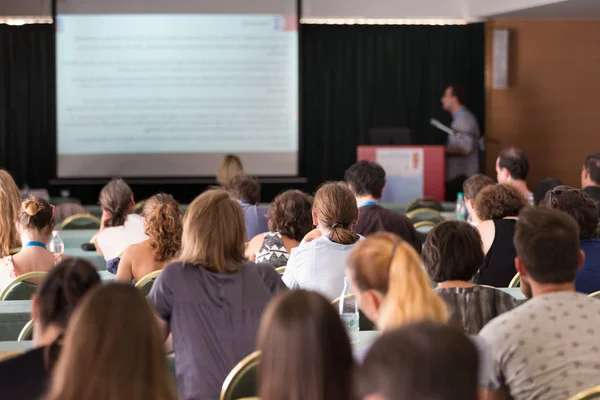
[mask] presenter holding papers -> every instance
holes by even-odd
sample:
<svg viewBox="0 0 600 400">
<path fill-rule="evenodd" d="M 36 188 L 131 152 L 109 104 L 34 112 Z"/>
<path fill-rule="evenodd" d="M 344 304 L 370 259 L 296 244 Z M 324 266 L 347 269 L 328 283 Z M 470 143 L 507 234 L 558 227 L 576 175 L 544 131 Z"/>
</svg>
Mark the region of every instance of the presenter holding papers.
<svg viewBox="0 0 600 400">
<path fill-rule="evenodd" d="M 472 112 L 465 107 L 466 90 L 459 84 L 454 84 L 447 88 L 441 100 L 443 109 L 451 114 L 453 119 L 450 128 L 447 127 L 435 120 L 430 121 L 433 125 L 449 134 L 446 149 L 446 199 L 450 201 L 456 200 L 458 192 L 462 192 L 462 187 L 465 180 L 479 171 L 479 145 L 480 133 L 478 123 Z"/>
</svg>

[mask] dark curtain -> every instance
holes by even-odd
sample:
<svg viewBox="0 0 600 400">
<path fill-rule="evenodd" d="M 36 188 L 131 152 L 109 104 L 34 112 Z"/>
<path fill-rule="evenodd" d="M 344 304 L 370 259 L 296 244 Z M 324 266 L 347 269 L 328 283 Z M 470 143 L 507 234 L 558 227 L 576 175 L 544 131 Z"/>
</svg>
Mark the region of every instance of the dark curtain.
<svg viewBox="0 0 600 400">
<path fill-rule="evenodd" d="M 438 144 L 443 142 L 444 136 L 429 126 L 431 116 L 449 123 L 450 117 L 441 110 L 440 98 L 446 85 L 457 82 L 463 83 L 469 91 L 469 106 L 475 113 L 483 128 L 484 94 L 484 24 L 472 24 L 464 26 L 359 26 L 303 25 L 301 29 L 301 72 L 302 76 L 300 174 L 308 178 L 307 190 L 311 190 L 325 180 L 341 179 L 346 168 L 355 161 L 357 145 L 367 143 L 368 129 L 375 127 L 409 127 L 413 129 L 413 140 L 418 144 Z M 26 183 L 33 187 L 46 187 L 55 176 L 56 160 L 54 33 L 51 24 L 16 26 L 0 25 L 0 167 L 10 170 L 19 185 Z M 161 190 L 169 190 L 181 201 L 190 201 L 202 188 L 172 186 L 167 187 L 142 187 L 143 196 Z M 80 196 L 85 203 L 96 202 L 97 188 L 74 188 L 70 191 Z M 279 187 L 263 187 L 263 200 L 271 199 Z"/>
</svg>

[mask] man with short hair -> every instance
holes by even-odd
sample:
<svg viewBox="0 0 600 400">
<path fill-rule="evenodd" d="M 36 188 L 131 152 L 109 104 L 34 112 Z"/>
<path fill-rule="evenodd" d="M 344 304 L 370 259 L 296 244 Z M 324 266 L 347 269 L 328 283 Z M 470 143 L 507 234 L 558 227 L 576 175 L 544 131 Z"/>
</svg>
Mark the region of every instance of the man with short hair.
<svg viewBox="0 0 600 400">
<path fill-rule="evenodd" d="M 479 169 L 480 133 L 477 120 L 473 113 L 465 107 L 466 99 L 466 90 L 461 84 L 453 84 L 445 90 L 444 95 L 441 99 L 443 109 L 452 115 L 451 129 L 456 133 L 452 135 L 449 135 L 446 150 L 447 159 L 446 162 L 446 199 L 450 201 L 455 201 L 458 193 L 462 190 L 462 186 L 465 180 L 470 176 L 478 173 Z"/>
<path fill-rule="evenodd" d="M 581 186 L 583 191 L 587 194 L 598 204 L 600 213 L 600 153 L 596 153 L 588 156 L 582 169 L 581 176 Z"/>
<path fill-rule="evenodd" d="M 513 400 L 544 400 L 567 399 L 583 390 L 600 383 L 600 301 L 575 291 L 574 277 L 586 258 L 580 249 L 579 228 L 574 219 L 562 212 L 544 207 L 526 208 L 520 214 L 514 238 L 517 256 L 514 263 L 521 277 L 521 290 L 531 300 L 491 321 L 480 333 L 481 337 L 491 345 L 494 354 L 496 377 L 509 391 Z M 504 394 L 492 391 L 490 399 L 502 399 Z"/>
<path fill-rule="evenodd" d="M 463 190 L 465 203 L 470 219 L 470 221 L 473 226 L 477 226 L 481 221 L 477 214 L 475 207 L 475 199 L 478 193 L 486 187 L 496 184 L 493 179 L 483 174 L 477 174 L 468 178 L 463 185 Z"/>
<path fill-rule="evenodd" d="M 243 209 L 247 233 L 247 241 L 257 235 L 268 231 L 268 222 L 266 216 L 268 209 L 259 205 L 260 199 L 260 183 L 253 177 L 246 175 L 237 175 L 230 180 L 227 186 L 227 190 L 233 198 L 239 202 Z"/>
<path fill-rule="evenodd" d="M 529 171 L 529 163 L 527 155 L 523 150 L 512 147 L 501 151 L 496 161 L 496 170 L 498 183 L 511 185 L 519 191 L 529 202 L 532 206 L 534 203 L 534 199 L 533 194 L 527 185 L 526 181 Z"/>
<path fill-rule="evenodd" d="M 382 231 L 395 233 L 408 242 L 420 253 L 421 249 L 421 241 L 411 222 L 406 216 L 387 209 L 378 204 L 382 196 L 386 180 L 386 175 L 384 170 L 379 164 L 368 161 L 359 161 L 346 170 L 345 175 L 345 179 L 356 198 L 357 204 L 360 210 L 358 223 L 354 227 L 355 232 L 363 236 Z"/>
</svg>

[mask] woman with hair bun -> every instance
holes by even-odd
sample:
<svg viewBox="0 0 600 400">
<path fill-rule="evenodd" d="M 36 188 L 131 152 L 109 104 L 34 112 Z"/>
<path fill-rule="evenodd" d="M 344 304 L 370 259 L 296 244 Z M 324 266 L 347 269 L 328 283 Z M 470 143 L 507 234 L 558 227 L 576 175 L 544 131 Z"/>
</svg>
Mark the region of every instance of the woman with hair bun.
<svg viewBox="0 0 600 400">
<path fill-rule="evenodd" d="M 22 203 L 18 218 L 17 227 L 21 238 L 22 248 L 18 253 L 13 256 L 4 257 L 0 262 L 0 291 L 10 284 L 17 277 L 26 273 L 37 271 L 49 271 L 61 258 L 60 254 L 55 255 L 47 249 L 47 245 L 51 239 L 52 231 L 54 227 L 54 208 L 45 200 L 35 196 L 31 196 Z"/>
<path fill-rule="evenodd" d="M 143 215 L 145 219 L 145 233 L 149 238 L 145 241 L 129 246 L 124 252 L 119 264 L 116 280 L 131 282 L 133 280 L 138 281 L 146 275 L 154 271 L 160 270 L 179 253 L 183 228 L 182 219 L 178 204 L 170 194 L 160 193 L 146 201 L 143 211 Z"/>
</svg>

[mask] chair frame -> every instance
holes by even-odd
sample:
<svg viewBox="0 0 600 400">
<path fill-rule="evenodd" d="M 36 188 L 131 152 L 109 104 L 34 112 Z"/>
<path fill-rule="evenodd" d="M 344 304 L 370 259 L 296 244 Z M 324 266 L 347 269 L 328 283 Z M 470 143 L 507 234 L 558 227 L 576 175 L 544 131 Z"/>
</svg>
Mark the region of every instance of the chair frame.
<svg viewBox="0 0 600 400">
<path fill-rule="evenodd" d="M 406 216 L 410 220 L 412 221 L 414 217 L 422 213 L 430 213 L 432 214 L 441 221 L 444 221 L 445 219 L 441 214 L 439 211 L 429 208 L 419 208 L 414 210 L 407 213 Z M 428 220 L 425 221 L 429 222 L 433 222 L 434 221 Z M 418 221 L 421 222 L 426 222 L 424 221 Z"/>
<path fill-rule="evenodd" d="M 9 292 L 17 285 L 22 282 L 29 283 L 25 280 L 31 279 L 35 279 L 44 278 L 48 272 L 40 271 L 33 271 L 35 272 L 30 272 L 19 276 L 14 280 L 1 292 L 0 297 L 0 301 L 4 301 Z"/>
<path fill-rule="evenodd" d="M 14 255 L 18 253 L 22 250 L 22 247 L 17 247 L 9 249 L 9 255 Z"/>
<path fill-rule="evenodd" d="M 138 288 L 145 286 L 148 283 L 153 280 L 155 280 L 162 271 L 162 269 L 156 271 L 154 271 L 148 274 L 143 277 L 137 282 L 136 281 L 135 287 Z"/>
<path fill-rule="evenodd" d="M 285 271 L 287 266 L 280 266 L 282 267 L 275 268 L 276 272 L 277 272 L 281 275 L 283 275 Z"/>
<path fill-rule="evenodd" d="M 24 351 L 20 350 L 15 350 L 13 351 L 8 351 L 0 353 L 0 361 L 3 361 L 20 355 L 24 353 Z"/>
<path fill-rule="evenodd" d="M 600 291 L 598 291 L 588 294 L 588 297 L 596 298 L 600 298 Z"/>
<path fill-rule="evenodd" d="M 228 399 L 231 394 L 232 389 L 234 384 L 237 380 L 242 372 L 255 363 L 259 363 L 261 352 L 259 351 L 255 351 L 243 359 L 230 371 L 225 380 L 222 386 L 220 397 L 220 400 Z"/>
<path fill-rule="evenodd" d="M 511 280 L 508 286 L 508 288 L 515 288 L 520 287 L 520 273 L 517 272 L 516 274 Z"/>
<path fill-rule="evenodd" d="M 138 201 L 134 206 L 134 210 L 136 214 L 140 214 L 143 210 L 144 206 L 148 199 L 143 199 L 145 200 Z"/>
<path fill-rule="evenodd" d="M 434 227 L 438 224 L 432 221 L 428 221 L 428 220 L 426 221 L 420 221 L 416 223 L 413 225 L 415 229 L 416 229 L 427 226 Z"/>
<path fill-rule="evenodd" d="M 596 394 L 600 394 L 600 385 L 599 385 L 583 391 L 569 398 L 568 400 L 584 400 L 589 396 Z"/>
<path fill-rule="evenodd" d="M 68 217 L 61 222 L 58 228 L 59 231 L 63 230 L 68 224 L 76 220 L 82 219 L 86 219 L 97 223 L 99 227 L 100 225 L 101 227 L 101 219 L 89 213 L 79 213 L 81 214 L 76 214 L 69 217 Z"/>
<path fill-rule="evenodd" d="M 33 319 L 27 322 L 19 334 L 17 341 L 21 342 L 22 341 L 31 340 L 26 337 L 33 332 Z"/>
</svg>

